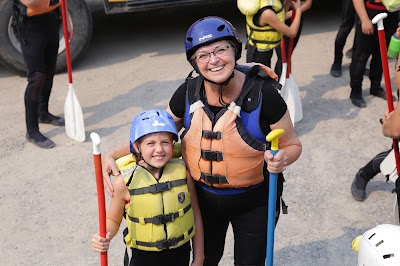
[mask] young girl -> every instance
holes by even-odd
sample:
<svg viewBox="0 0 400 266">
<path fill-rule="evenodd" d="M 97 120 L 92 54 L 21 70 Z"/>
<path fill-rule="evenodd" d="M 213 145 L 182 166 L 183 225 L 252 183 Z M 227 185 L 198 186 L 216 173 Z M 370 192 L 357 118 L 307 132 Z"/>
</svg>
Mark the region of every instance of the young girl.
<svg viewBox="0 0 400 266">
<path fill-rule="evenodd" d="M 163 110 L 150 110 L 141 113 L 133 120 L 130 133 L 131 154 L 120 159 L 118 164 L 121 174 L 117 176 L 113 182 L 114 195 L 111 199 L 107 215 L 107 234 L 105 239 L 96 233 L 92 239 L 92 249 L 97 252 L 107 252 L 110 241 L 117 233 L 123 217 L 126 219 L 127 229 L 124 233 L 125 242 L 132 250 L 132 256 L 129 266 L 140 266 L 162 265 L 171 266 L 188 266 L 190 259 L 190 239 L 193 239 L 193 265 L 199 266 L 203 264 L 204 253 L 203 248 L 203 226 L 193 181 L 181 159 L 171 159 L 173 154 L 173 142 L 178 140 L 178 133 L 172 116 Z"/>
<path fill-rule="evenodd" d="M 302 11 L 301 10 L 301 4 L 299 0 L 295 1 L 286 0 L 283 5 L 281 0 L 273 0 L 271 1 L 262 1 L 257 12 L 252 15 L 246 15 L 246 24 L 248 41 L 247 46 L 246 62 L 257 62 L 269 67 L 271 66 L 271 59 L 273 54 L 273 50 L 279 45 L 283 35 L 293 38 L 295 37 L 299 29 Z M 291 2 L 296 12 L 296 17 L 290 26 L 285 24 L 285 10 L 289 9 Z"/>
</svg>

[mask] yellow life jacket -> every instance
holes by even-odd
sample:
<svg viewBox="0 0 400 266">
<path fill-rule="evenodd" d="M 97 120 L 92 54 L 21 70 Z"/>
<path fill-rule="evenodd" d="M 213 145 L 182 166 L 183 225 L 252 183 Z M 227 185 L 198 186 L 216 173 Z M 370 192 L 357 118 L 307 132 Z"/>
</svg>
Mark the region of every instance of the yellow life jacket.
<svg viewBox="0 0 400 266">
<path fill-rule="evenodd" d="M 43 14 L 48 13 L 59 7 L 60 5 L 59 1 L 41 0 L 37 3 L 36 3 L 33 5 L 26 6 L 26 14 L 29 18 L 30 17 Z M 25 6 L 22 2 L 20 3 Z"/>
<path fill-rule="evenodd" d="M 246 25 L 248 40 L 249 44 L 256 47 L 259 51 L 267 51 L 272 49 L 276 47 L 280 42 L 282 38 L 283 34 L 279 32 L 270 26 L 268 25 L 261 27 L 254 25 L 253 21 L 254 15 L 246 15 Z M 285 11 L 283 6 L 280 0 L 260 0 L 260 6 L 259 10 L 265 7 L 271 7 L 272 9 L 277 15 L 280 21 L 285 22 Z"/>
<path fill-rule="evenodd" d="M 164 167 L 162 175 L 159 180 L 155 179 L 146 169 L 136 164 L 131 154 L 116 161 L 118 166 L 131 195 L 130 200 L 125 206 L 126 216 L 125 215 L 128 232 L 125 237 L 125 241 L 128 246 L 134 248 L 147 251 L 160 251 L 166 249 L 176 248 L 184 244 L 190 240 L 195 233 L 194 216 L 191 206 L 190 194 L 188 190 L 186 176 L 186 169 L 185 165 L 181 159 L 172 159 Z"/>
</svg>

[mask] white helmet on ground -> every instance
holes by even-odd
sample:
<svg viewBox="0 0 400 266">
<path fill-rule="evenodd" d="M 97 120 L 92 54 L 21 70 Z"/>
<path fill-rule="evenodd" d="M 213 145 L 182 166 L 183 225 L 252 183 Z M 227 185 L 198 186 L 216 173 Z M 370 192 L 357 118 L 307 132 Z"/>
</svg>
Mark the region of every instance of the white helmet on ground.
<svg viewBox="0 0 400 266">
<path fill-rule="evenodd" d="M 362 237 L 359 244 L 358 253 L 358 266 L 400 266 L 400 226 L 388 224 L 383 224 L 375 227 L 365 232 Z"/>
</svg>

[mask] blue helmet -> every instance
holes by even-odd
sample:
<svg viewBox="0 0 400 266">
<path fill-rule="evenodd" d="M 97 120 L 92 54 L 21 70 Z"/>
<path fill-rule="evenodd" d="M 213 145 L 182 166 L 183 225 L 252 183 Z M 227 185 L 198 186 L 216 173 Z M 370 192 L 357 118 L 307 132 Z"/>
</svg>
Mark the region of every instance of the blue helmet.
<svg viewBox="0 0 400 266">
<path fill-rule="evenodd" d="M 219 17 L 214 16 L 210 16 L 198 20 L 191 25 L 187 32 L 185 40 L 185 45 L 187 60 L 191 62 L 191 58 L 196 50 L 200 47 L 217 41 L 223 40 L 227 40 L 232 41 L 235 46 L 236 51 L 235 56 L 236 61 L 240 59 L 242 50 L 242 44 L 235 29 L 230 22 L 226 20 Z"/>
<path fill-rule="evenodd" d="M 164 110 L 150 110 L 139 113 L 135 118 L 132 123 L 130 133 L 130 142 L 133 143 L 141 137 L 151 133 L 162 132 L 168 132 L 172 134 L 175 141 L 179 140 L 178 139 L 178 134 L 176 126 L 174 121 L 172 117 L 169 113 Z"/>
</svg>

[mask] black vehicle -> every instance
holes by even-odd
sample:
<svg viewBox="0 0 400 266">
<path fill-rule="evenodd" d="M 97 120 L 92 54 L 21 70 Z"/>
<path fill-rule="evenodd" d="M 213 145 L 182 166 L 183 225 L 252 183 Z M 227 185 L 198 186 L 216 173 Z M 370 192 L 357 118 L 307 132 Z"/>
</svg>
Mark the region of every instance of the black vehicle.
<svg viewBox="0 0 400 266">
<path fill-rule="evenodd" d="M 99 0 L 66 0 L 67 4 L 68 14 L 71 38 L 70 42 L 71 56 L 73 62 L 75 62 L 83 56 L 89 47 L 92 35 L 92 16 L 90 7 L 101 4 L 106 14 L 112 14 L 143 11 L 175 7 L 177 6 L 203 4 L 218 1 L 216 0 L 102 0 L 103 2 Z M 26 69 L 23 59 L 19 43 L 14 33 L 12 26 L 12 8 L 13 0 L 0 0 L 0 8 L 1 12 L 0 19 L 0 63 L 9 70 L 21 75 L 25 75 Z M 56 68 L 57 72 L 62 72 L 66 70 L 65 45 L 62 26 L 60 26 L 60 42 L 58 59 Z"/>
</svg>

